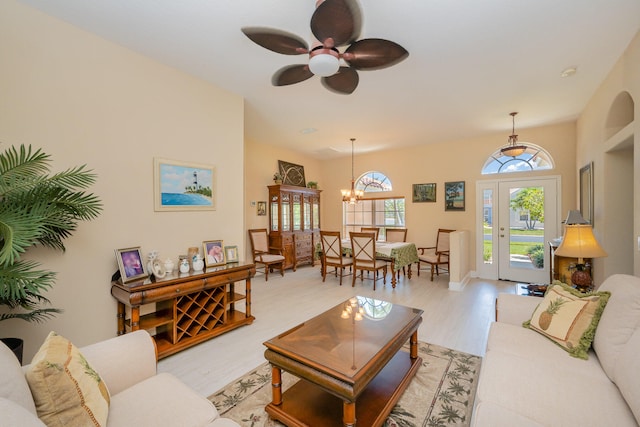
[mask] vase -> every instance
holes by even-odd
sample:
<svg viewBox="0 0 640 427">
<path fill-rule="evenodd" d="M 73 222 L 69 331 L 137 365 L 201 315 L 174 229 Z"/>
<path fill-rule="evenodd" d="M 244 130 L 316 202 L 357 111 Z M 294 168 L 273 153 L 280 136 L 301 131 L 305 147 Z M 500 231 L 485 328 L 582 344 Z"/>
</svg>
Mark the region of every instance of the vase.
<svg viewBox="0 0 640 427">
<path fill-rule="evenodd" d="M 185 258 L 181 260 L 179 268 L 180 273 L 188 273 L 190 269 L 190 266 L 188 260 Z"/>
<path fill-rule="evenodd" d="M 164 266 L 166 271 L 168 274 L 172 274 L 173 270 L 175 266 L 174 263 L 171 258 L 167 258 L 164 262 Z"/>
<path fill-rule="evenodd" d="M 193 269 L 195 271 L 202 271 L 204 267 L 204 262 L 200 255 L 198 255 L 193 259 L 192 263 Z"/>
</svg>

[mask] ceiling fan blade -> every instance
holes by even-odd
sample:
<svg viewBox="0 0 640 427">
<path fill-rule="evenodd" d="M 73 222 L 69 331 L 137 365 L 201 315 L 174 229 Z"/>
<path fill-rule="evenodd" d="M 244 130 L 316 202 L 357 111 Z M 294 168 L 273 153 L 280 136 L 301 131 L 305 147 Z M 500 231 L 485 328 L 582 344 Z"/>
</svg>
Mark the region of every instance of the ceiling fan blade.
<svg viewBox="0 0 640 427">
<path fill-rule="evenodd" d="M 294 55 L 308 53 L 308 46 L 305 40 L 293 34 L 283 31 L 275 29 L 259 27 L 246 27 L 241 29 L 244 34 L 255 43 L 267 49 L 281 54 Z"/>
<path fill-rule="evenodd" d="M 322 78 L 322 84 L 328 89 L 334 92 L 342 94 L 350 94 L 357 88 L 359 81 L 359 77 L 357 71 L 352 68 L 342 66 L 336 74 Z"/>
<path fill-rule="evenodd" d="M 308 65 L 304 64 L 298 64 L 296 65 L 292 65 L 286 66 L 280 69 L 273 75 L 272 80 L 272 84 L 275 86 L 282 86 L 289 85 L 297 83 L 304 81 L 308 79 L 314 75 L 309 69 Z"/>
<path fill-rule="evenodd" d="M 388 40 L 372 38 L 357 41 L 350 46 L 343 55 L 343 59 L 356 69 L 364 69 L 369 70 L 385 68 L 394 65 L 403 60 L 409 55 L 408 51 L 396 43 Z"/>
<path fill-rule="evenodd" d="M 326 0 L 316 8 L 311 20 L 311 28 L 312 32 L 317 39 L 327 47 L 348 45 L 359 37 L 361 28 L 361 12 L 356 0 Z"/>
</svg>

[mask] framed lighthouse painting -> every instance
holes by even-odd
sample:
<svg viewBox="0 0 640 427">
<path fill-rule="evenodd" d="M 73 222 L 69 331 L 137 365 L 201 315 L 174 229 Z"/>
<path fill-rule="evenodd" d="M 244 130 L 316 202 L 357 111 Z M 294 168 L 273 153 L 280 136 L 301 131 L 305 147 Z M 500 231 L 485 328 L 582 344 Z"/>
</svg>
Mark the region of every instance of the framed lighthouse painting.
<svg viewBox="0 0 640 427">
<path fill-rule="evenodd" d="M 216 210 L 216 180 L 215 167 L 210 165 L 172 160 L 160 158 L 154 158 L 154 197 L 155 211 L 177 211 Z"/>
</svg>

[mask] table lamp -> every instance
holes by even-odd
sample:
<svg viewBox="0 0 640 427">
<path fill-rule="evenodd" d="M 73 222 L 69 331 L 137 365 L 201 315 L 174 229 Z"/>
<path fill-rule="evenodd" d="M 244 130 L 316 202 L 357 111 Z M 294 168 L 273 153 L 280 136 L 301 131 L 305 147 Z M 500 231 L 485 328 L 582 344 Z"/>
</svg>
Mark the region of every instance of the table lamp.
<svg viewBox="0 0 640 427">
<path fill-rule="evenodd" d="M 561 243 L 555 252 L 556 255 L 566 257 L 574 257 L 578 259 L 576 266 L 576 270 L 572 273 L 571 280 L 573 285 L 579 290 L 583 291 L 588 289 L 591 285 L 591 278 L 589 272 L 585 270 L 584 258 L 594 258 L 607 256 L 607 254 L 598 243 L 593 233 L 592 226 L 581 216 L 580 212 L 572 209 L 569 213 L 565 222 L 565 232 Z"/>
</svg>

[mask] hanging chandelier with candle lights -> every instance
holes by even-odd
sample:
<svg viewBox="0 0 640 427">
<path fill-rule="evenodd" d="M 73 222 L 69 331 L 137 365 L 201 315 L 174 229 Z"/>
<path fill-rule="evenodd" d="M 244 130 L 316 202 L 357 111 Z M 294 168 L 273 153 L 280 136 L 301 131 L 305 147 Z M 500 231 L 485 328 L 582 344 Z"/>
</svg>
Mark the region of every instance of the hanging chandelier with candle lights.
<svg viewBox="0 0 640 427">
<path fill-rule="evenodd" d="M 355 204 L 363 198 L 364 194 L 362 190 L 355 190 L 354 165 L 354 146 L 355 138 L 351 138 L 352 152 L 351 154 L 352 162 L 351 186 L 350 189 L 341 189 L 343 203 L 344 202 L 348 202 L 350 204 Z"/>
</svg>

